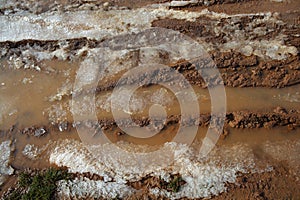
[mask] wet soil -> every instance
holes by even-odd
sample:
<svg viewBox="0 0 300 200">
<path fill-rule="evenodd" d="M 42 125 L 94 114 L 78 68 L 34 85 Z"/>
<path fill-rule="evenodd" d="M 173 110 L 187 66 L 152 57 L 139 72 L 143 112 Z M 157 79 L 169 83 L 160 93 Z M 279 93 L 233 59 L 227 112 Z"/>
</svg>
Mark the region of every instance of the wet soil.
<svg viewBox="0 0 300 200">
<path fill-rule="evenodd" d="M 296 199 L 300 196 L 299 189 L 299 180 L 296 180 L 290 172 L 288 168 L 288 164 L 283 162 L 276 164 L 274 171 L 266 173 L 260 173 L 252 175 L 248 174 L 242 174 L 238 179 L 238 184 L 236 185 L 228 184 L 228 192 L 224 193 L 217 197 L 211 198 L 214 199 L 220 200 L 223 199 L 245 198 L 248 199 L 259 199 L 263 200 L 268 199 Z"/>
</svg>

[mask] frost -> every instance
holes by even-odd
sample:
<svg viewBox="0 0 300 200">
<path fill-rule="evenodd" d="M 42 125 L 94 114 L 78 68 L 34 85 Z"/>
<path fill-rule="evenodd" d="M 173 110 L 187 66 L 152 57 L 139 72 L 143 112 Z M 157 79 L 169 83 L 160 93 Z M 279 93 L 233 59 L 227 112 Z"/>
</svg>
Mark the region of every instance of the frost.
<svg viewBox="0 0 300 200">
<path fill-rule="evenodd" d="M 230 15 L 223 13 L 217 13 L 204 9 L 198 12 L 184 11 L 168 9 L 168 5 L 152 6 L 130 10 L 90 11 L 89 10 L 68 12 L 62 14 L 54 12 L 48 12 L 37 15 L 28 13 L 24 13 L 25 16 L 16 14 L 12 14 L 8 16 L 0 16 L 1 37 L 0 41 L 18 41 L 27 39 L 46 40 L 61 40 L 86 37 L 98 40 L 105 39 L 122 34 L 137 33 L 152 27 L 152 22 L 159 19 L 175 19 L 191 21 L 197 21 L 201 17 L 207 17 L 211 20 L 206 20 L 205 25 L 207 30 L 215 33 L 216 36 L 223 35 L 224 42 L 220 43 L 218 41 L 204 42 L 206 37 L 197 39 L 205 48 L 208 51 L 216 49 L 221 51 L 236 50 L 248 56 L 253 54 L 265 59 L 269 58 L 278 60 L 285 59 L 291 55 L 297 55 L 298 51 L 296 47 L 283 45 L 283 42 L 286 35 L 282 33 L 275 34 L 275 38 L 271 38 L 267 40 L 256 39 L 273 32 L 275 28 L 285 23 L 279 20 L 276 13 L 255 13 Z M 60 48 L 52 52 L 45 53 L 37 51 L 25 51 L 22 55 L 28 58 L 28 53 L 38 58 L 37 60 L 46 59 L 50 59 L 54 57 L 65 60 L 69 57 L 68 44 L 60 44 Z M 15 67 L 20 68 L 24 66 L 23 61 L 17 58 L 11 62 Z M 244 28 L 240 30 L 239 26 L 242 22 L 243 17 L 250 18 Z M 192 3 L 195 1 L 174 1 L 170 4 L 181 4 Z M 27 67 L 39 70 L 39 67 L 29 62 Z M 81 56 L 81 52 L 89 51 L 86 46 L 82 50 L 78 50 L 77 56 Z M 118 69 L 118 63 L 109 69 Z M 222 18 L 226 23 L 219 23 Z M 266 24 L 265 27 L 260 27 L 260 24 Z M 124 64 L 128 66 L 129 62 Z M 201 3 L 207 4 L 205 1 Z"/>
<path fill-rule="evenodd" d="M 239 172 L 246 173 L 259 173 L 272 170 L 272 166 L 265 164 L 265 166 L 256 165 L 257 159 L 254 154 L 252 148 L 244 144 L 237 144 L 233 146 L 222 146 L 214 149 L 207 158 L 200 158 L 197 154 L 196 149 L 181 144 L 171 143 L 166 143 L 163 148 L 169 153 L 163 156 L 174 157 L 174 161 L 170 166 L 160 167 L 152 165 L 139 166 L 130 155 L 127 162 L 122 162 L 116 153 L 113 151 L 112 144 L 107 144 L 100 148 L 102 152 L 101 159 L 95 159 L 89 150 L 85 146 L 78 142 L 68 140 L 56 145 L 55 150 L 51 152 L 50 161 L 60 166 L 67 166 L 71 172 L 80 172 L 78 173 L 88 172 L 104 176 L 104 182 L 98 182 L 87 180 L 77 180 L 69 185 L 61 187 L 67 191 L 66 195 L 82 194 L 85 197 L 89 195 L 98 197 L 99 194 L 91 192 L 87 193 L 85 189 L 82 190 L 83 194 L 78 191 L 72 193 L 70 188 L 80 188 L 83 183 L 83 188 L 95 187 L 95 190 L 90 189 L 90 191 L 94 191 L 98 188 L 98 184 L 102 184 L 103 190 L 110 191 L 110 187 L 114 184 L 121 184 L 114 187 L 119 187 L 128 181 L 136 181 L 148 175 L 159 177 L 168 182 L 170 174 L 180 174 L 186 184 L 182 186 L 178 193 L 174 193 L 158 188 L 153 188 L 149 191 L 155 195 L 161 195 L 173 199 L 178 199 L 183 197 L 194 198 L 208 198 L 226 191 L 226 183 L 235 183 L 237 177 Z M 274 158 L 280 160 L 288 160 L 292 165 L 297 166 L 300 164 L 297 158 L 299 149 L 299 142 L 291 142 L 282 143 L 266 142 L 263 146 L 263 151 Z M 136 146 L 127 146 L 128 150 L 137 151 Z M 129 193 L 120 193 L 120 195 L 126 196 Z M 124 191 L 129 191 L 133 188 L 128 188 Z M 79 159 L 72 159 L 75 157 Z"/>
<path fill-rule="evenodd" d="M 2 185 L 5 180 L 5 176 L 7 175 L 11 175 L 14 173 L 14 169 L 9 165 L 10 161 L 10 159 L 12 148 L 12 142 L 8 140 L 9 141 L 5 141 L 0 144 L 0 153 L 1 151 L 0 160 L 0 185 Z"/>
<path fill-rule="evenodd" d="M 43 150 L 38 148 L 37 146 L 29 144 L 27 144 L 24 148 L 23 152 L 22 150 L 23 155 L 29 158 L 30 159 L 34 160 L 40 155 Z"/>
<path fill-rule="evenodd" d="M 91 199 L 106 198 L 112 199 L 117 198 L 123 198 L 130 195 L 135 190 L 124 184 L 122 184 L 114 182 L 94 181 L 86 178 L 80 179 L 76 179 L 71 181 L 59 181 L 58 186 L 57 193 L 59 198 L 62 199 L 72 199 L 77 198 L 84 199 L 93 198 Z"/>
<path fill-rule="evenodd" d="M 218 194 L 226 190 L 225 182 L 235 183 L 238 172 L 256 172 L 260 169 L 255 166 L 255 159 L 251 148 L 245 145 L 240 144 L 233 146 L 215 148 L 209 157 L 205 159 L 198 158 L 196 150 L 185 145 L 173 143 L 166 143 L 163 148 L 166 153 L 165 155 L 160 154 L 160 160 L 175 156 L 173 163 L 169 166 L 159 165 L 155 164 L 156 161 L 150 159 L 150 164 L 145 160 L 145 165 L 139 166 L 144 163 L 143 159 L 138 161 L 141 163 L 136 163 L 133 155 L 128 154 L 128 157 L 124 158 L 112 149 L 113 144 L 107 144 L 94 150 L 102 151 L 97 160 L 94 156 L 84 145 L 76 141 L 67 140 L 60 143 L 58 143 L 55 149 L 50 152 L 50 162 L 60 166 L 67 166 L 71 172 L 89 172 L 93 174 L 97 174 L 105 177 L 105 183 L 99 181 L 105 191 L 110 190 L 110 184 L 123 183 L 128 181 L 137 180 L 148 175 L 157 176 L 162 178 L 167 181 L 170 174 L 174 174 L 179 173 L 186 183 L 178 193 L 171 193 L 164 190 L 152 189 L 151 192 L 156 195 L 160 194 L 169 198 L 174 199 L 185 197 L 192 198 L 199 198 L 210 197 Z M 95 187 L 95 190 L 89 189 L 94 192 L 99 187 L 96 183 L 88 180 L 80 181 L 77 180 L 68 186 L 64 182 L 63 190 L 69 191 L 65 194 L 70 196 L 81 193 L 72 192 L 69 188 L 80 188 L 82 184 L 87 186 L 82 187 Z M 81 194 L 85 197 L 88 195 L 100 195 L 92 192 L 88 193 L 83 189 Z M 136 147 L 127 145 L 127 151 L 136 151 Z M 263 170 L 271 168 L 267 165 Z M 127 159 L 126 163 L 123 159 Z M 124 193 L 119 195 L 125 195 Z M 78 159 L 73 159 L 75 157 Z"/>
<path fill-rule="evenodd" d="M 169 17 L 192 20 L 199 16 L 199 14 L 194 12 L 181 11 L 177 11 L 165 9 L 151 9 L 141 8 L 134 10 L 119 10 L 117 11 L 113 10 L 105 12 L 101 11 L 82 11 L 68 12 L 63 14 L 51 13 L 43 13 L 39 15 L 32 14 L 28 14 L 25 16 L 15 15 L 5 16 L 0 16 L 1 37 L 1 41 L 17 41 L 27 39 L 50 40 L 60 40 L 65 39 L 85 37 L 87 36 L 92 39 L 101 39 L 105 37 L 127 32 L 136 32 L 143 29 L 151 27 L 151 22 L 160 17 Z M 49 29 L 53 30 L 49 33 Z"/>
<path fill-rule="evenodd" d="M 21 56 L 17 57 L 16 55 L 10 56 L 8 60 L 8 63 L 11 68 L 18 69 L 33 69 L 37 71 L 41 71 L 41 68 L 37 65 L 35 63 L 33 59 L 31 58 L 32 54 L 31 53 L 33 52 L 28 53 L 24 53 L 28 55 L 23 55 L 24 52 L 30 52 L 28 51 L 24 51 Z"/>
<path fill-rule="evenodd" d="M 67 120 L 67 111 L 69 110 L 67 105 L 63 103 L 59 103 L 52 105 L 52 106 L 44 111 L 44 114 L 47 114 L 49 119 L 51 123 L 58 123 L 63 122 Z"/>
</svg>

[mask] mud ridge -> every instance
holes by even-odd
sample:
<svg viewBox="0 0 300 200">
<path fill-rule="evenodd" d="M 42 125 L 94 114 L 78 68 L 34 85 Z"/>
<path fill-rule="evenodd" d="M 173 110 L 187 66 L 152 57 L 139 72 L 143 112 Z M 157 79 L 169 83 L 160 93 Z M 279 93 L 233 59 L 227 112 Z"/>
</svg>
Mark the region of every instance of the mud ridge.
<svg viewBox="0 0 300 200">
<path fill-rule="evenodd" d="M 289 131 L 300 127 L 300 110 L 287 110 L 281 107 L 276 107 L 273 112 L 262 112 L 242 111 L 238 111 L 226 114 L 225 125 L 225 133 L 228 127 L 245 129 L 265 128 L 270 129 L 276 127 L 287 127 Z M 12 133 L 25 134 L 30 136 L 39 137 L 52 132 L 69 132 L 74 130 L 76 126 L 80 127 L 82 126 L 91 128 L 95 132 L 102 131 L 113 130 L 119 126 L 130 128 L 134 126 L 130 120 L 126 119 L 118 121 L 118 126 L 114 119 L 100 119 L 96 123 L 92 121 L 64 122 L 57 124 L 50 123 L 47 125 L 36 125 L 24 128 L 15 126 L 8 130 L 0 130 L 1 133 Z M 180 123 L 181 126 L 193 126 L 206 127 L 210 125 L 212 119 L 210 114 L 201 114 L 200 117 L 193 116 L 185 117 L 182 120 L 180 115 L 174 115 L 168 116 L 164 124 L 158 123 L 164 120 L 157 118 L 153 121 L 146 117 L 132 117 L 133 122 L 140 127 L 144 127 L 148 126 L 157 130 L 166 129 L 170 126 Z M 221 116 L 215 115 L 214 124 L 219 124 L 217 120 L 221 120 Z M 116 134 L 119 136 L 125 134 L 117 130 Z"/>
</svg>

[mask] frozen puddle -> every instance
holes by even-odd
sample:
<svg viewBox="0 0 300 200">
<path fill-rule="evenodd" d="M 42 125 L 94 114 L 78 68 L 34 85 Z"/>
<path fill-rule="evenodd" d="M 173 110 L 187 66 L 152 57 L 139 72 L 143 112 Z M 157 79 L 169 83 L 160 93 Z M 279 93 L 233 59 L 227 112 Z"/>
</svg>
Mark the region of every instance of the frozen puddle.
<svg viewBox="0 0 300 200">
<path fill-rule="evenodd" d="M 125 158 L 109 158 L 116 155 L 112 150 L 115 144 L 107 144 L 99 147 L 97 151 L 101 151 L 101 157 L 95 158 L 83 144 L 74 140 L 64 140 L 56 143 L 55 147 L 50 152 L 50 162 L 60 166 L 64 166 L 68 167 L 70 172 L 77 173 L 81 173 L 88 172 L 102 176 L 104 180 L 92 180 L 85 178 L 80 178 L 70 181 L 61 181 L 59 184 L 58 193 L 60 197 L 81 198 L 97 198 L 102 197 L 107 198 L 126 197 L 136 191 L 125 183 L 140 180 L 148 175 L 158 177 L 163 180 L 168 181 L 171 174 L 180 174 L 186 183 L 181 188 L 179 192 L 175 193 L 163 189 L 155 188 L 151 188 L 149 192 L 156 195 L 163 196 L 173 199 L 185 197 L 192 198 L 205 198 L 220 194 L 226 190 L 225 183 L 233 183 L 235 182 L 239 172 L 248 173 L 258 173 L 272 170 L 272 167 L 265 162 L 259 161 L 251 147 L 245 144 L 236 144 L 232 146 L 224 146 L 216 147 L 211 153 L 209 157 L 205 159 L 198 156 L 196 149 L 181 144 L 171 143 L 166 143 L 162 148 L 165 153 L 166 159 L 173 157 L 174 159 L 169 166 L 165 166 L 161 163 L 153 161 L 152 165 L 139 165 L 138 162 L 145 162 L 142 160 L 134 160 L 133 154 Z M 286 160 L 296 168 L 300 166 L 297 157 L 300 146 L 300 141 L 283 141 L 281 142 L 266 142 L 262 147 L 263 152 L 267 153 L 272 159 L 281 160 Z M 129 146 L 130 151 L 135 147 Z"/>
</svg>

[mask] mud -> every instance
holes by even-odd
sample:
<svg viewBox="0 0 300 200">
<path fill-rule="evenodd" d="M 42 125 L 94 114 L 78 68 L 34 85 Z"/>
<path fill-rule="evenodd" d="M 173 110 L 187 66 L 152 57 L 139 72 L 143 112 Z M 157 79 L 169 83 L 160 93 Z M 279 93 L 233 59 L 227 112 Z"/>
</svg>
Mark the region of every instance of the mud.
<svg viewBox="0 0 300 200">
<path fill-rule="evenodd" d="M 238 179 L 238 185 L 228 185 L 228 191 L 221 195 L 211 199 L 229 199 L 236 198 L 259 199 L 296 199 L 300 196 L 299 190 L 298 181 L 294 179 L 293 175 L 291 175 L 288 169 L 286 163 L 282 162 L 277 164 L 274 171 L 268 173 L 264 173 L 252 175 L 248 174 L 242 174 Z M 281 176 L 285 176 L 284 180 L 282 180 Z"/>
</svg>

